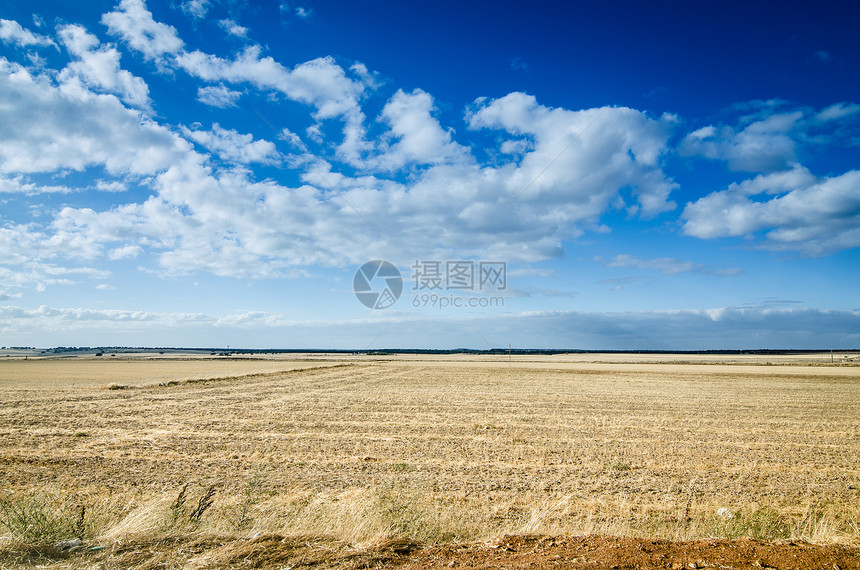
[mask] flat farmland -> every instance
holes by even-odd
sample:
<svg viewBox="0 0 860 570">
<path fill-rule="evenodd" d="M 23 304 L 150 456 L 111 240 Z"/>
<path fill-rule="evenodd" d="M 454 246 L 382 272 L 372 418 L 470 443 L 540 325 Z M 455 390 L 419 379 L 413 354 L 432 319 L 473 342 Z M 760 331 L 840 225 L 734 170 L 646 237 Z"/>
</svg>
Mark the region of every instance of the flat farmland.
<svg viewBox="0 0 860 570">
<path fill-rule="evenodd" d="M 76 358 L 16 359 L 0 360 L 0 390 L 10 389 L 37 390 L 77 387 L 93 388 L 113 386 L 139 387 L 166 382 L 172 382 L 212 378 L 239 377 L 256 374 L 278 372 L 315 366 L 313 362 L 306 359 L 287 360 L 218 358 L 167 358 L 131 356 L 118 358 Z"/>
<path fill-rule="evenodd" d="M 492 359 L 357 356 L 245 360 L 0 360 L 0 544 L 9 565 L 32 563 L 34 557 L 56 562 L 56 542 L 79 536 L 88 550 L 73 547 L 62 565 L 112 567 L 149 564 L 182 567 L 224 566 L 237 549 L 267 537 L 303 537 L 306 552 L 331 552 L 327 564 L 348 552 L 374 548 L 396 539 L 431 545 L 487 543 L 505 536 L 621 536 L 649 540 L 751 539 L 800 541 L 857 547 L 860 537 L 860 368 L 799 360 L 767 365 L 766 359 L 720 360 L 549 357 Z M 48 520 L 41 535 L 34 532 L 34 520 Z"/>
</svg>

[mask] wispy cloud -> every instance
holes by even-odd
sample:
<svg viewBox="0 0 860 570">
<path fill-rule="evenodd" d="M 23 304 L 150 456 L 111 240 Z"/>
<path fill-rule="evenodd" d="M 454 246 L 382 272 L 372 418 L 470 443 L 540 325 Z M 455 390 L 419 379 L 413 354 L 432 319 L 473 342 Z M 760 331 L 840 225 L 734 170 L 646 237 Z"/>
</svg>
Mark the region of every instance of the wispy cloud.
<svg viewBox="0 0 860 570">
<path fill-rule="evenodd" d="M 770 349 L 797 349 L 856 348 L 860 342 L 860 312 L 804 309 L 741 309 L 719 308 L 700 310 L 610 312 L 544 311 L 499 315 L 469 315 L 454 319 L 390 314 L 372 319 L 299 321 L 286 314 L 267 311 L 249 311 L 219 316 L 201 313 L 172 313 L 102 309 L 41 307 L 30 310 L 13 306 L 0 306 L 0 332 L 9 333 L 36 328 L 47 331 L 66 330 L 88 344 L 124 344 L 127 339 L 147 335 L 181 347 L 190 330 L 204 330 L 221 338 L 242 338 L 252 347 L 267 346 L 274 333 L 294 346 L 308 348 L 322 347 L 352 349 L 368 347 L 354 339 L 361 339 L 377 348 L 391 347 L 478 348 L 515 346 L 541 348 L 574 348 L 594 350 L 638 349 L 670 350 L 731 349 L 755 348 Z M 340 332 L 336 337 L 330 333 L 335 328 Z"/>
<path fill-rule="evenodd" d="M 229 34 L 237 37 L 242 38 L 246 37 L 248 33 L 248 29 L 238 24 L 232 19 L 223 19 L 219 21 L 219 26 L 223 29 Z"/>
<path fill-rule="evenodd" d="M 34 33 L 27 29 L 22 27 L 18 22 L 12 20 L 0 19 L 0 39 L 3 43 L 17 45 L 22 47 L 31 46 L 52 46 L 57 47 L 55 42 L 50 38 L 46 36 Z"/>
<path fill-rule="evenodd" d="M 198 100 L 203 103 L 210 106 L 220 108 L 235 108 L 242 94 L 241 91 L 232 90 L 223 85 L 218 85 L 214 86 L 198 87 Z"/>
<path fill-rule="evenodd" d="M 684 260 L 668 257 L 648 259 L 640 259 L 628 254 L 620 254 L 608 260 L 596 259 L 608 267 L 616 267 L 652 270 L 667 275 L 691 272 L 701 274 L 720 276 L 732 276 L 742 274 L 743 270 L 731 267 L 725 268 L 715 267 Z"/>
</svg>

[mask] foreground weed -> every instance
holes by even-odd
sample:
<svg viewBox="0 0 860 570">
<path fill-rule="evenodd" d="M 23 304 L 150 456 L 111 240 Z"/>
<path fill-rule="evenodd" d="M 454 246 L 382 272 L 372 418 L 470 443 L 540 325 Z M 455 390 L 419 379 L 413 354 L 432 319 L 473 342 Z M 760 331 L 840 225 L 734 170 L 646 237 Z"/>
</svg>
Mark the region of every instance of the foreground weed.
<svg viewBox="0 0 860 570">
<path fill-rule="evenodd" d="M 251 512 L 255 505 L 257 497 L 265 482 L 265 477 L 261 470 L 258 469 L 248 478 L 242 491 L 241 500 L 237 508 L 235 527 L 236 532 L 248 529 L 254 522 L 251 516 Z"/>
<path fill-rule="evenodd" d="M 197 505 L 189 515 L 189 520 L 195 523 L 199 523 L 200 519 L 205 511 L 212 505 L 214 499 L 213 498 L 215 494 L 215 485 L 210 485 L 205 492 L 199 499 Z"/>
<path fill-rule="evenodd" d="M 792 526 L 790 520 L 785 516 L 770 508 L 758 508 L 758 509 L 746 512 L 742 511 L 736 513 L 730 518 L 722 518 L 715 523 L 714 535 L 731 539 L 744 538 L 749 538 L 766 541 L 771 541 L 790 538 L 792 533 Z"/>
<path fill-rule="evenodd" d="M 13 539 L 21 543 L 31 545 L 44 545 L 74 538 L 83 539 L 87 533 L 86 510 L 82 505 L 74 505 L 66 501 L 38 493 L 26 494 L 28 495 L 4 497 L 0 500 L 0 526 L 5 527 Z"/>
</svg>

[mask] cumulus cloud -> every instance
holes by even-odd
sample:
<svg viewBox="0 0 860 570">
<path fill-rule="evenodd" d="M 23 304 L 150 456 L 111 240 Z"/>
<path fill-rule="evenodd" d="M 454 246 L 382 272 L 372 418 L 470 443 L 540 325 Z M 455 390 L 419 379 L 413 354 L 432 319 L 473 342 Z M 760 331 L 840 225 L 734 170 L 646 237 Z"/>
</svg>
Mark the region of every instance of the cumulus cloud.
<svg viewBox="0 0 860 570">
<path fill-rule="evenodd" d="M 117 180 L 98 180 L 95 185 L 95 189 L 105 192 L 122 192 L 127 190 L 126 184 Z"/>
<path fill-rule="evenodd" d="M 501 129 L 518 139 L 526 136 L 532 147 L 517 164 L 510 164 L 502 168 L 509 176 L 509 183 L 541 197 L 542 202 L 555 204 L 564 218 L 580 220 L 594 218 L 609 208 L 612 202 L 627 207 L 630 213 L 652 216 L 676 208 L 667 197 L 677 185 L 662 172 L 661 161 L 675 118 L 669 114 L 654 120 L 638 110 L 621 107 L 612 107 L 574 111 L 540 105 L 533 96 L 520 93 L 513 93 L 493 101 L 479 100 L 468 116 L 470 128 Z M 618 192 L 625 187 L 631 188 L 635 203 L 625 202 Z"/>
<path fill-rule="evenodd" d="M 718 127 L 712 126 L 703 127 L 687 135 L 680 144 L 679 151 L 684 156 L 700 155 L 707 158 L 726 161 L 730 169 L 738 171 L 767 172 L 786 169 L 796 158 L 796 143 L 789 134 L 802 116 L 798 111 L 769 117 L 754 122 L 740 129 L 727 126 Z"/>
<path fill-rule="evenodd" d="M 725 162 L 732 171 L 769 173 L 789 169 L 799 160 L 799 150 L 804 147 L 842 143 L 849 134 L 847 127 L 856 123 L 856 116 L 860 111 L 860 105 L 843 102 L 832 105 L 820 111 L 809 108 L 791 108 L 782 100 L 756 101 L 736 105 L 726 111 L 730 118 L 735 118 L 735 124 L 708 125 L 691 132 L 681 142 L 677 150 L 683 156 L 699 156 Z"/>
<path fill-rule="evenodd" d="M 237 103 L 242 94 L 242 91 L 234 91 L 223 85 L 207 86 L 198 88 L 198 95 L 197 100 L 207 105 L 219 108 L 226 108 L 237 107 Z"/>
<path fill-rule="evenodd" d="M 346 161 L 355 164 L 361 164 L 361 154 L 371 146 L 365 142 L 364 115 L 359 102 L 369 85 L 365 76 L 352 69 L 358 77 L 349 77 L 344 69 L 330 57 L 323 57 L 299 64 L 290 70 L 269 56 L 262 56 L 261 46 L 253 45 L 246 48 L 232 60 L 199 51 L 183 52 L 177 56 L 177 64 L 191 75 L 210 82 L 249 83 L 262 90 L 271 90 L 281 93 L 290 99 L 313 106 L 315 110 L 313 116 L 318 122 L 327 119 L 340 118 L 344 120 L 343 140 L 338 149 L 339 156 Z"/>
<path fill-rule="evenodd" d="M 187 150 L 189 145 L 166 129 L 125 107 L 113 95 L 96 95 L 82 87 L 70 85 L 56 86 L 48 76 L 35 74 L 0 57 L 0 173 L 26 174 L 40 172 L 53 172 L 63 169 L 82 170 L 91 166 L 101 166 L 113 174 L 151 174 L 165 168 L 175 160 L 175 153 Z"/>
<path fill-rule="evenodd" d="M 182 50 L 184 43 L 179 37 L 175 28 L 155 21 L 151 12 L 147 10 L 143 0 L 122 0 L 114 11 L 106 13 L 102 16 L 101 22 L 108 27 L 109 33 L 120 37 L 131 47 L 142 54 L 148 60 L 162 62 L 165 55 L 174 54 Z M 197 4 L 206 5 L 206 1 L 193 0 L 188 4 Z"/>
<path fill-rule="evenodd" d="M 760 247 L 776 250 L 794 250 L 809 255 L 822 255 L 860 246 L 860 171 L 854 170 L 835 177 L 814 178 L 804 167 L 796 166 L 788 173 L 762 175 L 740 184 L 734 184 L 725 190 L 715 192 L 687 205 L 683 213 L 684 233 L 700 238 L 747 237 Z"/>
<path fill-rule="evenodd" d="M 481 103 L 469 112 L 470 128 L 505 132 L 514 140 L 530 140 L 511 160 L 482 166 L 434 116 L 433 98 L 424 91 L 395 92 L 378 117 L 387 128 L 379 142 L 359 161 L 366 174 L 346 175 L 331 163 L 313 155 L 292 131 L 282 130 L 281 137 L 302 154 L 288 158 L 298 168 L 303 184 L 293 188 L 272 180 L 258 181 L 246 165 L 279 163 L 285 159 L 271 142 L 216 125 L 209 130 L 179 128 L 184 135 L 221 160 L 241 167 L 215 171 L 207 156 L 166 128 L 123 107 L 113 95 L 95 95 L 84 86 L 56 85 L 49 75 L 38 75 L 4 60 L 0 66 L 0 116 L 0 170 L 13 180 L 28 173 L 99 168 L 116 178 L 145 177 L 152 196 L 105 210 L 65 207 L 48 227 L 30 235 L 45 251 L 64 252 L 85 259 L 116 256 L 131 244 L 152 252 L 163 270 L 170 272 L 202 271 L 245 278 L 283 275 L 305 265 L 344 265 L 374 255 L 406 260 L 420 254 L 481 254 L 530 261 L 561 255 L 561 241 L 594 226 L 602 213 L 626 199 L 628 208 L 651 216 L 674 206 L 666 198 L 674 185 L 661 171 L 660 160 L 672 122 L 671 118 L 651 119 L 635 110 L 619 108 L 572 111 L 544 107 L 523 94 Z M 315 108 L 315 115 L 343 112 L 360 118 L 359 87 L 330 59 L 286 69 L 272 59 L 246 52 L 235 60 L 210 59 L 197 71 L 209 78 L 246 80 L 283 89 Z M 96 49 L 93 38 L 78 32 L 68 42 L 84 53 Z M 392 180 L 376 174 L 421 167 L 407 180 Z M 598 128 L 583 133 L 584 126 L 594 121 Z M 248 67 L 234 65 L 244 57 L 250 58 Z"/>
<path fill-rule="evenodd" d="M 122 105 L 142 102 L 145 85 L 119 67 L 119 54 L 78 25 L 61 26 L 59 36 L 74 60 L 60 73 L 37 72 L 0 58 L 0 191 L 26 193 L 61 191 L 62 185 L 38 186 L 28 177 L 37 172 L 62 177 L 66 171 L 96 170 L 96 189 L 121 191 L 132 182 L 147 192 L 106 209 L 69 206 L 61 209 L 49 224 L 17 227 L 6 251 L 30 251 L 46 260 L 62 252 L 75 258 L 121 260 L 148 253 L 165 272 L 202 272 L 239 277 L 282 277 L 308 265 L 337 266 L 355 263 L 374 255 L 400 261 L 419 257 L 479 255 L 530 262 L 563 255 L 563 243 L 588 231 L 607 231 L 600 217 L 618 209 L 632 217 L 650 218 L 676 208 L 670 194 L 678 186 L 662 169 L 670 138 L 679 121 L 672 115 L 657 117 L 624 106 L 576 110 L 548 107 L 524 92 L 474 102 L 465 112 L 467 128 L 489 134 L 488 159 L 457 140 L 457 132 L 441 123 L 433 96 L 422 90 L 396 91 L 383 104 L 373 132 L 380 134 L 368 139 L 362 103 L 377 84 L 375 76 L 359 63 L 346 68 L 328 56 L 288 67 L 251 45 L 230 58 L 185 49 L 174 28 L 154 21 L 142 0 L 124 0 L 102 19 L 111 32 L 149 59 L 181 69 L 210 85 L 198 88 L 198 99 L 214 107 L 234 107 L 242 92 L 230 88 L 236 84 L 307 105 L 311 121 L 307 145 L 291 130 L 279 127 L 275 143 L 216 123 L 210 129 L 167 126 Z M 786 230 L 800 223 L 783 213 L 784 227 L 774 214 L 741 214 L 759 221 L 736 227 L 734 221 L 705 211 L 721 200 L 748 210 L 761 207 L 763 196 L 780 200 L 823 184 L 834 220 L 850 209 L 850 180 L 821 181 L 804 169 L 778 169 L 764 178 L 751 179 L 686 206 L 683 231 L 702 238 L 754 234 L 765 228 Z M 731 133 L 796 133 L 798 123 L 839 121 L 856 113 L 846 102 L 815 113 L 780 112 L 769 118 L 761 106 L 744 110 L 743 129 L 731 128 Z M 641 259 L 620 255 L 610 264 L 666 272 L 732 272 L 671 258 Z M 291 183 L 260 177 L 250 167 L 261 164 L 290 166 L 298 177 Z M 772 233 L 767 242 L 799 243 L 800 234 Z M 332 139 L 331 118 L 342 122 L 341 138 Z M 720 126 L 696 136 L 703 141 L 719 136 Z M 288 144 L 296 154 L 284 156 L 275 145 Z M 850 242 L 849 216 L 841 243 Z M 804 227 L 822 227 L 823 222 L 806 221 Z"/>
<path fill-rule="evenodd" d="M 76 59 L 60 72 L 59 78 L 61 82 L 79 81 L 88 87 L 116 94 L 129 105 L 148 110 L 150 106 L 148 86 L 143 80 L 120 68 L 120 55 L 115 48 L 106 46 L 100 47 L 98 39 L 79 25 L 67 25 L 59 28 L 58 33 L 60 40 L 66 48 Z"/>
<path fill-rule="evenodd" d="M 12 20 L 0 19 L 0 39 L 3 43 L 17 45 L 22 47 L 33 46 L 56 46 L 55 42 L 49 37 L 34 33 L 29 30 L 24 28 L 16 21 Z"/>
<path fill-rule="evenodd" d="M 184 135 L 215 153 L 223 160 L 238 164 L 249 164 L 253 163 L 274 164 L 281 162 L 282 158 L 272 142 L 265 140 L 255 140 L 251 134 L 242 134 L 235 130 L 221 128 L 219 124 L 215 123 L 210 131 L 194 130 L 185 127 L 181 128 Z"/>
<path fill-rule="evenodd" d="M 142 253 L 143 253 L 143 249 L 139 246 L 135 245 L 130 245 L 114 249 L 109 254 L 109 259 L 113 260 L 117 260 L 136 257 Z"/>
<path fill-rule="evenodd" d="M 288 69 L 269 56 L 263 57 L 259 46 L 246 47 L 233 61 L 199 51 L 181 53 L 177 58 L 178 64 L 190 74 L 207 81 L 248 82 L 260 88 L 279 91 L 291 99 L 315 106 L 317 118 L 331 118 L 358 111 L 358 100 L 364 89 L 362 83 L 348 78 L 344 70 L 330 57 L 323 57 L 300 64 L 292 69 Z"/>
<path fill-rule="evenodd" d="M 243 38 L 247 36 L 248 31 L 246 27 L 241 26 L 231 19 L 223 19 L 219 21 L 219 26 L 223 29 L 229 34 L 238 37 Z"/>
<path fill-rule="evenodd" d="M 758 172 L 757 176 L 730 185 L 687 204 L 682 215 L 684 234 L 707 239 L 743 236 L 753 247 L 776 250 L 795 251 L 814 256 L 828 254 L 860 245 L 859 217 L 860 187 L 857 170 L 817 177 L 798 161 L 800 148 L 807 154 L 819 147 L 857 144 L 857 121 L 860 116 L 860 105 L 840 102 L 819 111 L 809 108 L 787 109 L 784 101 L 759 101 L 736 106 L 732 111 L 742 113 L 737 126 L 706 126 L 686 135 L 679 148 L 681 154 L 702 156 L 725 161 L 731 170 Z"/>
<path fill-rule="evenodd" d="M 434 108 L 433 98 L 427 92 L 417 89 L 408 94 L 399 89 L 388 101 L 382 111 L 380 120 L 388 124 L 390 128 L 389 135 L 395 142 L 386 144 L 380 156 L 375 159 L 379 167 L 384 170 L 398 170 L 407 164 L 424 165 L 468 161 L 468 150 L 452 140 L 451 132 L 442 128 L 438 121 L 432 115 Z"/>
</svg>

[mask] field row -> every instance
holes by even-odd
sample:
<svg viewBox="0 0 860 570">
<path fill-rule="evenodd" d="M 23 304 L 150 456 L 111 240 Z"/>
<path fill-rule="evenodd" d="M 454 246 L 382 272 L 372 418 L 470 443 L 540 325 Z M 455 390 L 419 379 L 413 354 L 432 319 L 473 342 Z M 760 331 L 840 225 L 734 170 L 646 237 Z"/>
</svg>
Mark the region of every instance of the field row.
<svg viewBox="0 0 860 570">
<path fill-rule="evenodd" d="M 856 542 L 860 539 L 860 383 L 856 377 L 779 370 L 753 375 L 700 365 L 671 368 L 617 367 L 608 370 L 513 363 L 484 365 L 422 362 L 384 362 L 297 370 L 196 382 L 164 382 L 133 389 L 114 390 L 79 385 L 40 390 L 9 386 L 0 393 L 0 468 L 3 488 L 22 496 L 40 489 L 102 507 L 102 529 L 145 530 L 148 519 L 134 509 L 161 510 L 189 482 L 189 493 L 202 493 L 213 484 L 218 491 L 206 524 L 222 530 L 320 532 L 353 540 L 369 540 L 378 535 L 406 533 L 428 540 L 485 538 L 507 532 L 611 532 L 675 538 L 739 534 L 804 535 L 818 540 Z"/>
</svg>

